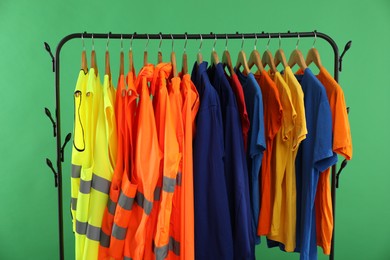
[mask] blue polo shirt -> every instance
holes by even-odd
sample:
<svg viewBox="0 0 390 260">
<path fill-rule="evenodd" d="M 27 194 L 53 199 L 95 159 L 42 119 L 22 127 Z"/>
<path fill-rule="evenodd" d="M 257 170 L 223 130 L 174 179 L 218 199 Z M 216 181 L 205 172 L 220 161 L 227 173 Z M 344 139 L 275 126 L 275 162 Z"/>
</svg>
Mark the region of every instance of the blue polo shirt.
<svg viewBox="0 0 390 260">
<path fill-rule="evenodd" d="M 249 194 L 248 171 L 244 147 L 241 123 L 235 96 L 229 82 L 226 78 L 222 63 L 210 66 L 207 71 L 209 78 L 218 94 L 220 101 L 224 134 L 224 167 L 229 201 L 232 229 L 234 249 L 234 259 L 255 259 L 255 254 L 254 252 L 255 248 L 251 222 L 251 208 Z"/>
<path fill-rule="evenodd" d="M 198 66 L 195 61 L 191 78 L 197 89 L 200 99 L 200 105 L 196 120 L 196 131 L 193 146 L 193 161 L 194 169 L 193 174 L 194 192 L 195 256 L 196 259 L 233 259 L 233 239 L 231 227 L 231 223 L 224 167 L 224 137 L 221 107 L 218 94 L 210 82 L 207 72 L 207 62 L 203 62 Z"/>
<path fill-rule="evenodd" d="M 316 190 L 320 173 L 337 162 L 337 156 L 332 150 L 332 123 L 331 112 L 325 89 L 320 82 L 307 67 L 302 75 L 297 75 L 296 77 L 301 85 L 304 95 L 304 100 L 307 129 L 308 133 L 305 140 L 300 144 L 296 159 L 297 216 L 296 235 L 296 251 L 300 251 L 300 260 L 313 260 L 317 258 L 315 211 L 314 205 Z"/>
<path fill-rule="evenodd" d="M 250 197 L 252 213 L 252 231 L 255 238 L 255 243 L 260 244 L 260 238 L 257 234 L 258 220 L 260 207 L 259 174 L 264 151 L 266 148 L 264 122 L 264 115 L 263 102 L 261 90 L 253 74 L 251 72 L 246 76 L 242 74 L 239 70 L 235 70 L 238 78 L 243 88 L 244 95 L 247 111 L 250 123 L 250 127 L 248 133 L 248 142 L 247 161 L 249 176 Z"/>
</svg>

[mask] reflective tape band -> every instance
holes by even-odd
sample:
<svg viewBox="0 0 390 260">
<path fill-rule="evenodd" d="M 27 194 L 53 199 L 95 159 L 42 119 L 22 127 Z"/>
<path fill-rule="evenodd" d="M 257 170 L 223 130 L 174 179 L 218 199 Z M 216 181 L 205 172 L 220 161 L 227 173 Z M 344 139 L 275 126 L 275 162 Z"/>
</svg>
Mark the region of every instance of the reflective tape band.
<svg viewBox="0 0 390 260">
<path fill-rule="evenodd" d="M 93 174 L 92 183 L 92 188 L 94 188 L 96 190 L 106 194 L 109 194 L 109 191 L 111 183 L 110 181 L 104 178 L 97 175 Z"/>
<path fill-rule="evenodd" d="M 164 245 L 166 246 L 158 247 L 154 247 L 155 259 L 158 260 L 163 260 L 167 257 L 168 253 L 168 245 Z"/>
<path fill-rule="evenodd" d="M 139 206 L 142 207 L 145 213 L 145 214 L 150 215 L 153 205 L 153 203 L 149 201 L 145 198 L 144 194 L 138 191 L 136 197 L 136 201 Z"/>
<path fill-rule="evenodd" d="M 90 192 L 91 187 L 95 189 L 96 190 L 108 195 L 111 183 L 110 181 L 106 179 L 95 174 L 93 174 L 92 179 L 91 181 L 86 181 L 82 179 L 80 181 L 80 187 L 79 191 L 82 193 L 87 194 L 91 193 Z"/>
<path fill-rule="evenodd" d="M 124 256 L 126 257 L 122 258 L 125 260 L 134 260 L 132 258 Z"/>
<path fill-rule="evenodd" d="M 163 188 L 156 186 L 154 193 L 154 201 L 160 201 L 161 193 L 161 189 Z"/>
<path fill-rule="evenodd" d="M 180 172 L 178 172 L 176 179 L 176 185 L 181 186 L 182 182 L 182 173 Z"/>
<path fill-rule="evenodd" d="M 117 204 L 111 200 L 111 198 L 109 197 L 107 206 L 108 210 L 108 211 L 111 215 L 115 215 L 116 206 Z"/>
<path fill-rule="evenodd" d="M 135 199 L 127 196 L 122 192 L 121 191 L 119 198 L 118 203 L 123 209 L 127 210 L 131 210 L 133 205 L 134 200 Z"/>
<path fill-rule="evenodd" d="M 72 210 L 76 210 L 77 206 L 77 198 L 71 198 L 71 208 Z"/>
<path fill-rule="evenodd" d="M 112 232 L 112 236 L 119 240 L 124 240 L 126 236 L 127 228 L 125 228 L 118 226 L 115 222 L 113 225 Z"/>
<path fill-rule="evenodd" d="M 180 256 L 180 242 L 175 240 L 173 237 L 170 237 L 169 242 L 169 250 L 173 252 L 175 255 Z"/>
<path fill-rule="evenodd" d="M 101 230 L 100 239 L 100 244 L 102 247 L 109 248 L 110 244 L 110 236 Z"/>
<path fill-rule="evenodd" d="M 90 192 L 91 187 L 92 183 L 92 181 L 85 181 L 82 179 L 81 178 L 80 183 L 79 192 L 85 194 L 89 194 Z"/>
<path fill-rule="evenodd" d="M 76 232 L 81 235 L 86 235 L 87 238 L 91 240 L 98 241 L 100 240 L 100 232 L 101 232 L 99 227 L 97 227 L 85 222 L 81 222 L 77 220 L 76 221 Z"/>
<path fill-rule="evenodd" d="M 176 183 L 176 178 L 171 178 L 164 176 L 163 177 L 163 189 L 165 192 L 172 193 L 174 192 L 174 190 Z"/>
<path fill-rule="evenodd" d="M 80 165 L 76 165 L 72 164 L 72 173 L 71 177 L 74 178 L 80 178 L 81 174 L 81 167 Z"/>
</svg>

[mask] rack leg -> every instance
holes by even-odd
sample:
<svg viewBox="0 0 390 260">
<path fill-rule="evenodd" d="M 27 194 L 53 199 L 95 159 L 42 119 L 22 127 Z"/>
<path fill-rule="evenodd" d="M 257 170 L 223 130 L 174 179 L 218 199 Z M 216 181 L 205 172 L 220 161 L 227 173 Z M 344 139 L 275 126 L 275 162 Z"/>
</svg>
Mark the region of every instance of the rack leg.
<svg viewBox="0 0 390 260">
<path fill-rule="evenodd" d="M 334 260 L 335 248 L 334 249 L 335 241 L 335 236 L 336 218 L 336 174 L 337 168 L 336 170 L 336 165 L 333 165 L 332 168 L 331 188 L 332 201 L 333 219 L 333 229 L 331 245 L 331 250 L 329 259 L 332 260 Z"/>
</svg>

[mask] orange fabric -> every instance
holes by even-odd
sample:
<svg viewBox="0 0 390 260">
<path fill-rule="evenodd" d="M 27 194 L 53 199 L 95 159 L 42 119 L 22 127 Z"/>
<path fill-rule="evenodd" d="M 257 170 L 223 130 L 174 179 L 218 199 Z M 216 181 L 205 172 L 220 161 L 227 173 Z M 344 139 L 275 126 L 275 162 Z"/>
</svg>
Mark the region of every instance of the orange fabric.
<svg viewBox="0 0 390 260">
<path fill-rule="evenodd" d="M 324 67 L 321 67 L 317 77 L 324 86 L 327 94 L 332 114 L 333 140 L 333 151 L 343 156 L 349 161 L 352 157 L 352 144 L 349 121 L 343 91 L 339 85 Z M 317 241 L 317 245 L 322 247 L 324 254 L 330 255 L 331 242 L 333 230 L 333 217 L 330 182 L 330 168 L 320 174 L 315 201 L 316 217 Z"/>
<path fill-rule="evenodd" d="M 264 109 L 264 122 L 266 142 L 266 149 L 263 156 L 261 170 L 261 177 L 260 188 L 261 196 L 260 211 L 258 225 L 258 235 L 269 235 L 271 224 L 271 201 L 273 201 L 271 187 L 271 163 L 273 143 L 274 138 L 281 127 L 283 112 L 278 90 L 275 84 L 266 72 L 259 74 L 255 74 L 255 77 L 260 86 L 262 93 Z"/>
<path fill-rule="evenodd" d="M 98 259 L 109 259 L 110 254 L 109 253 L 109 238 L 111 235 L 114 219 L 115 209 L 118 201 L 123 172 L 124 170 L 124 155 L 123 151 L 124 133 L 125 122 L 124 111 L 124 98 L 121 93 L 125 90 L 125 83 L 124 76 L 121 74 L 118 80 L 118 85 L 116 93 L 115 113 L 117 120 L 117 138 L 118 142 L 117 147 L 117 159 L 113 177 L 110 188 L 109 201 L 104 213 L 101 232 L 102 232 L 101 239 L 99 247 L 99 255 Z M 112 208 L 114 210 L 112 213 Z"/>
<path fill-rule="evenodd" d="M 135 260 L 144 259 L 145 244 L 147 233 L 147 224 L 153 207 L 154 193 L 159 177 L 159 166 L 162 155 L 159 146 L 155 121 L 152 103 L 148 86 L 148 82 L 152 80 L 154 70 L 154 66 L 149 64 L 142 68 L 137 78 L 136 83 L 137 89 L 140 94 L 138 106 L 138 112 L 136 116 L 136 134 L 134 156 L 134 170 L 130 180 L 137 185 L 136 203 L 133 206 L 133 216 L 128 232 L 130 232 L 130 243 L 124 248 L 129 250 L 127 256 L 125 251 L 125 256 L 130 257 Z"/>
<path fill-rule="evenodd" d="M 195 86 L 192 82 L 189 74 L 182 75 L 181 87 L 181 91 L 183 99 L 182 114 L 184 137 L 182 177 L 181 182 L 182 192 L 180 198 L 181 207 L 180 214 L 180 251 L 181 259 L 193 260 L 195 256 L 194 245 L 194 205 L 193 182 L 193 152 L 192 145 L 195 132 L 195 120 L 200 104 L 199 95 Z"/>
</svg>

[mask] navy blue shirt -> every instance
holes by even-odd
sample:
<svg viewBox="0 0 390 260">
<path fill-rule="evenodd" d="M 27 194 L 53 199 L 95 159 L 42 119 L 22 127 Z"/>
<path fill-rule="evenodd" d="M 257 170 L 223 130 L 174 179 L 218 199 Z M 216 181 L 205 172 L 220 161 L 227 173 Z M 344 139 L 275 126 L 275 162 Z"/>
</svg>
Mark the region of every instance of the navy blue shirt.
<svg viewBox="0 0 390 260">
<path fill-rule="evenodd" d="M 207 70 L 209 78 L 213 86 L 219 95 L 221 108 L 224 134 L 224 165 L 227 189 L 229 201 L 232 229 L 234 249 L 234 259 L 240 260 L 243 259 L 254 259 L 255 255 L 254 251 L 255 247 L 251 221 L 251 208 L 249 194 L 248 171 L 244 147 L 241 123 L 235 96 L 228 80 L 225 75 L 222 62 L 212 66 Z"/>
<path fill-rule="evenodd" d="M 332 123 L 331 112 L 325 89 L 320 82 L 307 67 L 302 75 L 296 75 L 304 93 L 304 99 L 306 123 L 308 133 L 305 140 L 301 143 L 297 154 L 296 161 L 297 215 L 296 238 L 296 251 L 300 251 L 300 260 L 317 260 L 316 226 L 315 219 L 315 209 L 314 205 L 316 190 L 320 173 L 322 172 L 337 162 L 337 156 L 332 150 Z"/>
<path fill-rule="evenodd" d="M 225 178 L 224 163 L 223 159 L 224 155 L 224 136 L 221 109 L 219 98 L 217 93 L 211 84 L 207 72 L 207 62 L 203 62 L 198 66 L 195 61 L 191 78 L 197 89 L 200 99 L 200 105 L 196 120 L 196 131 L 193 146 L 193 160 L 194 170 L 193 174 L 194 188 L 195 248 L 195 258 L 208 260 L 223 259 L 233 259 L 233 240 L 227 191 Z"/>
<path fill-rule="evenodd" d="M 249 176 L 250 197 L 252 213 L 252 231 L 255 238 L 255 243 L 260 244 L 260 238 L 257 234 L 258 221 L 259 217 L 260 206 L 259 173 L 264 151 L 266 148 L 264 122 L 264 112 L 262 95 L 261 90 L 253 74 L 249 72 L 248 76 L 243 75 L 239 70 L 235 70 L 243 89 L 247 111 L 250 123 L 250 127 L 248 133 L 248 142 L 247 161 Z"/>
</svg>

